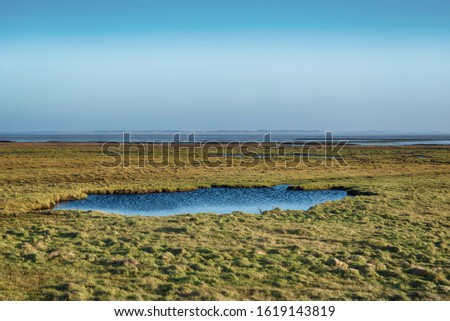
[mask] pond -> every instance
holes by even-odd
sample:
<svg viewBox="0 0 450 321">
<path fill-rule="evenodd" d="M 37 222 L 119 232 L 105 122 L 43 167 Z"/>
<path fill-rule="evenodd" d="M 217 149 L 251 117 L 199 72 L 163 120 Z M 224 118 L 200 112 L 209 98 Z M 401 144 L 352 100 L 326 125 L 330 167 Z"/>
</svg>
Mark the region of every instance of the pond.
<svg viewBox="0 0 450 321">
<path fill-rule="evenodd" d="M 138 194 L 124 194 L 90 195 L 85 199 L 56 203 L 55 210 L 90 210 L 129 215 L 156 216 L 163 216 L 190 213 L 210 213 L 224 214 L 239 211 L 257 214 L 277 207 L 282 209 L 299 210 L 307 210 L 313 206 L 327 201 L 340 200 L 348 194 L 344 191 L 338 190 L 320 190 L 312 191 L 292 190 L 288 189 L 288 185 L 280 185 L 268 188 L 241 188 L 223 187 L 199 189 L 191 191 Z"/>
</svg>

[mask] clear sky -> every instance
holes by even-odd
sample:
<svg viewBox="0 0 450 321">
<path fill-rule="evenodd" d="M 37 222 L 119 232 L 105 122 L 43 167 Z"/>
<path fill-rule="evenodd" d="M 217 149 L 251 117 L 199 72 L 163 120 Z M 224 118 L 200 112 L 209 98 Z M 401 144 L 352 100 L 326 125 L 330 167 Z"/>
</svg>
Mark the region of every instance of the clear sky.
<svg viewBox="0 0 450 321">
<path fill-rule="evenodd" d="M 176 129 L 185 130 L 241 129 L 282 129 L 440 131 L 450 132 L 450 0 L 438 0 L 215 0 L 0 0 L 0 131 L 70 131 L 127 129 L 132 130 Z"/>
</svg>

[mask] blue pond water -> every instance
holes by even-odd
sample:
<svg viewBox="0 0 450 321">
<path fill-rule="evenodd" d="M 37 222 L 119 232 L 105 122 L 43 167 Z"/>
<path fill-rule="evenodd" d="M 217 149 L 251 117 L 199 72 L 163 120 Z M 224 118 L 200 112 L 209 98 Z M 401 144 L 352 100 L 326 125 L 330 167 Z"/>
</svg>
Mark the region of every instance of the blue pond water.
<svg viewBox="0 0 450 321">
<path fill-rule="evenodd" d="M 200 189 L 192 191 L 136 194 L 91 195 L 85 199 L 58 203 L 54 209 L 92 210 L 129 215 L 158 216 L 163 216 L 187 213 L 200 213 L 209 212 L 223 214 L 238 211 L 255 214 L 278 207 L 284 209 L 305 210 L 315 205 L 331 200 L 340 200 L 348 194 L 344 191 L 335 190 L 313 191 L 287 190 L 288 185 L 279 185 L 269 188 L 214 188 Z"/>
</svg>

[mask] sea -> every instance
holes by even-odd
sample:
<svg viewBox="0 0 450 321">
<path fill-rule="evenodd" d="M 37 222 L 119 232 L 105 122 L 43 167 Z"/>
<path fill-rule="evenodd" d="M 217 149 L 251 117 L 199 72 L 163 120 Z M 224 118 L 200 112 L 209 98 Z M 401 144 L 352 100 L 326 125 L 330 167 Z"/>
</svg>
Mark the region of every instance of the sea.
<svg viewBox="0 0 450 321">
<path fill-rule="evenodd" d="M 71 143 L 95 143 L 127 141 L 134 142 L 203 142 L 279 142 L 294 142 L 298 143 L 315 142 L 325 142 L 326 131 L 287 131 L 279 130 L 273 131 L 269 130 L 247 131 L 179 131 L 175 130 L 167 131 L 128 131 L 121 131 L 64 132 L 0 132 L 0 142 L 48 142 Z M 334 142 L 344 141 L 350 144 L 361 145 L 378 145 L 382 146 L 397 145 L 450 145 L 450 133 L 413 133 L 391 132 L 331 132 Z"/>
</svg>

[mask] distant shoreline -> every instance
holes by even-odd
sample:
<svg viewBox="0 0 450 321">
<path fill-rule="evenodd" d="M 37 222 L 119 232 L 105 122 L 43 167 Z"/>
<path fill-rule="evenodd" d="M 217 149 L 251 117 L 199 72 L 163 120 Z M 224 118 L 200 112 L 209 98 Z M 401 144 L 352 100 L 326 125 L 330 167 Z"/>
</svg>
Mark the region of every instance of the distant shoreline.
<svg viewBox="0 0 450 321">
<path fill-rule="evenodd" d="M 378 147 L 395 147 L 408 146 L 412 147 L 417 146 L 450 146 L 450 141 L 393 141 L 378 141 L 356 142 L 341 140 L 337 139 L 334 143 L 336 145 L 340 145 L 345 144 L 349 146 Z M 117 143 L 121 143 L 118 141 L 18 141 L 0 140 L 0 144 L 62 144 L 66 145 L 75 144 L 94 144 Z M 323 144 L 325 141 L 315 140 L 308 141 L 300 141 L 268 142 L 247 142 L 251 144 L 260 144 L 269 146 L 277 144 L 288 145 L 292 144 L 299 146 L 306 144 L 314 145 Z M 199 141 L 197 142 L 171 142 L 172 146 L 187 146 L 197 144 L 232 144 L 230 145 L 237 144 L 246 143 L 246 142 L 226 141 Z M 170 143 L 167 141 L 132 141 L 125 144 L 165 144 Z"/>
<path fill-rule="evenodd" d="M 234 131 L 210 132 L 113 132 L 54 133 L 0 133 L 0 143 L 99 143 L 112 142 L 157 143 L 166 143 L 170 142 L 183 144 L 202 143 L 218 143 L 222 144 L 237 143 L 284 143 L 289 144 L 324 143 L 327 135 L 330 142 L 330 133 L 315 131 L 266 131 L 262 131 L 232 132 Z M 388 146 L 417 145 L 450 145 L 450 134 L 413 133 L 371 132 L 333 132 L 333 145 L 341 141 L 350 144 L 363 146 L 370 145 Z"/>
</svg>

